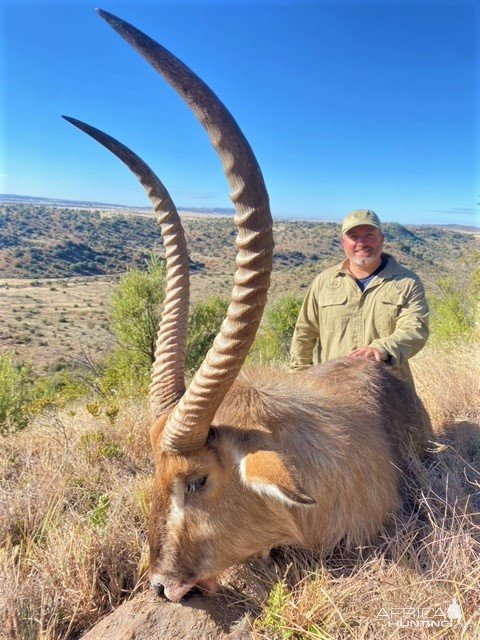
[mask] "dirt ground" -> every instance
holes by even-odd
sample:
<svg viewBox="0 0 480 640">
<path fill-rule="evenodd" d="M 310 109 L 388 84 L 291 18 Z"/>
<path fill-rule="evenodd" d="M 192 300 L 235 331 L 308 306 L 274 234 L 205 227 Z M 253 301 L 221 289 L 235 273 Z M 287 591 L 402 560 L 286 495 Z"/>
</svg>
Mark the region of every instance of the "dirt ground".
<svg viewBox="0 0 480 640">
<path fill-rule="evenodd" d="M 16 360 L 27 362 L 38 372 L 58 362 L 88 357 L 94 360 L 100 356 L 111 346 L 113 338 L 108 330 L 108 300 L 117 281 L 115 277 L 110 276 L 105 278 L 76 278 L 60 280 L 20 280 L 16 279 L 0 280 L 0 354 L 12 352 Z"/>
</svg>

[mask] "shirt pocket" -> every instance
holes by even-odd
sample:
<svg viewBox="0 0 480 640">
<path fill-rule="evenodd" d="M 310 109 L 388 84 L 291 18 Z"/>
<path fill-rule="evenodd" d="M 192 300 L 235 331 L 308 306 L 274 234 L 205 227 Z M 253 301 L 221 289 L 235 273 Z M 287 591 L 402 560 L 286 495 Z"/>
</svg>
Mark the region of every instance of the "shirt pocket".
<svg viewBox="0 0 480 640">
<path fill-rule="evenodd" d="M 386 292 L 378 297 L 377 300 L 374 322 L 377 328 L 380 337 L 385 337 L 391 334 L 395 331 L 397 319 L 404 303 L 404 297 L 397 292 Z"/>
<path fill-rule="evenodd" d="M 320 333 L 324 332 L 329 333 L 338 332 L 342 333 L 348 321 L 347 312 L 347 296 L 346 292 L 340 289 L 326 289 L 319 298 Z"/>
</svg>

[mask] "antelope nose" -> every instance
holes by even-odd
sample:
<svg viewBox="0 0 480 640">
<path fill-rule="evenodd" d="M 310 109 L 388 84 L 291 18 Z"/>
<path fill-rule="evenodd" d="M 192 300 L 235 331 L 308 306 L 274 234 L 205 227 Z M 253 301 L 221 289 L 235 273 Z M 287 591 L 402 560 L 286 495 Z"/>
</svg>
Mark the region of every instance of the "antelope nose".
<svg viewBox="0 0 480 640">
<path fill-rule="evenodd" d="M 160 582 L 153 580 L 151 582 L 151 586 L 156 595 L 163 599 L 167 599 L 165 593 L 164 585 Z"/>
</svg>

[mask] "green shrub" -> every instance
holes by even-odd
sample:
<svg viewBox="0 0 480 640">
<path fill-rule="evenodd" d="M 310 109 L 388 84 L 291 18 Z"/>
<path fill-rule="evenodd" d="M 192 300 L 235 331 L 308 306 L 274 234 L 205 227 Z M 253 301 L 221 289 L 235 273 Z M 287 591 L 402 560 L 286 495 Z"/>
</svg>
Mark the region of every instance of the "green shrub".
<svg viewBox="0 0 480 640">
<path fill-rule="evenodd" d="M 282 363 L 288 361 L 289 355 L 290 345 L 299 311 L 302 303 L 302 299 L 293 295 L 286 295 L 276 301 L 266 309 L 265 316 L 259 332 L 251 351 L 250 359 L 263 364 L 269 364 Z"/>
<path fill-rule="evenodd" d="M 214 339 L 220 329 L 221 324 L 226 315 L 228 304 L 227 300 L 217 297 L 213 297 L 204 301 L 198 302 L 193 307 L 189 317 L 187 342 L 186 351 L 186 370 L 191 376 L 197 370 L 211 346 Z"/>
<path fill-rule="evenodd" d="M 155 346 L 160 313 L 160 307 L 165 295 L 165 279 L 166 271 L 164 262 L 152 254 L 145 272 L 132 268 L 122 277 L 118 286 L 114 291 L 111 298 L 111 318 L 112 326 L 117 342 L 117 349 L 133 353 L 134 358 L 149 367 L 154 360 Z"/>
<path fill-rule="evenodd" d="M 87 432 L 80 437 L 78 445 L 79 450 L 83 452 L 89 464 L 96 464 L 102 460 L 107 460 L 120 459 L 123 455 L 120 447 L 115 442 L 110 439 L 101 431 L 96 431 L 92 432 Z"/>
<path fill-rule="evenodd" d="M 166 272 L 164 262 L 152 254 L 146 271 L 131 269 L 121 279 L 111 298 L 111 321 L 116 340 L 116 346 L 112 354 L 107 357 L 103 373 L 99 382 L 99 388 L 103 396 L 129 396 L 147 392 L 149 376 L 154 357 L 160 314 L 160 309 L 165 293 L 165 278 Z"/>
<path fill-rule="evenodd" d="M 92 529 L 99 529 L 103 527 L 107 524 L 109 515 L 110 505 L 110 500 L 109 495 L 103 494 L 99 496 L 97 503 L 94 508 L 89 515 L 89 524 Z"/>
<path fill-rule="evenodd" d="M 103 372 L 98 385 L 98 389 L 102 397 L 110 402 L 114 398 L 119 397 L 131 397 L 147 393 L 148 388 L 151 365 L 149 361 L 139 356 L 137 352 L 130 352 L 124 348 L 119 348 L 106 358 Z"/>
<path fill-rule="evenodd" d="M 46 375 L 42 376 L 38 376 L 32 380 L 30 404 L 28 408 L 28 414 L 35 414 L 39 412 L 47 406 L 52 405 L 59 407 L 63 407 L 69 402 L 83 397 L 87 395 L 91 389 L 92 382 L 88 381 L 86 372 L 65 368 L 65 367 Z"/>
<path fill-rule="evenodd" d="M 0 356 L 0 433 L 2 434 L 24 428 L 27 424 L 28 416 L 27 408 L 31 400 L 31 371 L 25 364 L 15 365 L 10 355 Z"/>
<path fill-rule="evenodd" d="M 30 367 L 22 363 L 15 365 L 10 355 L 0 356 L 0 434 L 14 431 L 24 428 L 27 424 L 30 417 L 38 414 L 48 406 L 64 407 L 69 401 L 84 397 L 90 389 L 89 385 L 82 379 L 78 378 L 76 372 L 64 369 L 42 376 L 35 376 Z"/>
<path fill-rule="evenodd" d="M 123 396 L 145 395 L 148 390 L 151 366 L 154 360 L 161 305 L 164 295 L 165 265 L 159 259 L 152 257 L 146 272 L 131 269 L 121 279 L 111 298 L 111 321 L 117 343 L 115 349 L 107 358 L 98 385 L 100 395 L 111 404 L 112 399 Z M 215 297 L 195 304 L 190 314 L 186 350 L 186 371 L 191 374 L 196 370 L 208 351 L 226 313 L 227 302 L 219 298 Z"/>
<path fill-rule="evenodd" d="M 291 638 L 298 637 L 293 630 L 288 628 L 286 612 L 292 605 L 292 600 L 291 593 L 283 580 L 274 584 L 269 594 L 261 616 L 255 622 L 255 629 L 267 632 L 270 637 L 278 638 L 280 640 L 290 640 Z"/>
<path fill-rule="evenodd" d="M 432 339 L 439 341 L 448 341 L 467 338 L 472 335 L 478 325 L 479 317 L 480 283 L 480 252 L 473 252 L 460 262 L 459 267 L 455 275 L 447 278 L 443 278 L 437 281 L 439 293 L 428 298 L 431 311 L 431 320 L 430 324 Z"/>
</svg>

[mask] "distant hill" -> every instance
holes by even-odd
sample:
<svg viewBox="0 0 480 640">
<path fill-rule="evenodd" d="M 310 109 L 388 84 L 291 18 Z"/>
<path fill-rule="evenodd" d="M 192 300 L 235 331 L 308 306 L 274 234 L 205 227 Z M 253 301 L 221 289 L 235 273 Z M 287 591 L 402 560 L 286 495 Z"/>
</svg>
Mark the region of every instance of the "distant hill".
<svg viewBox="0 0 480 640">
<path fill-rule="evenodd" d="M 66 278 L 74 276 L 105 276 L 119 273 L 130 267 L 143 267 L 152 251 L 163 253 L 162 241 L 155 216 L 145 210 L 132 209 L 78 208 L 18 202 L 0 205 L 0 278 Z M 439 277 L 448 275 L 456 270 L 456 262 L 480 245 L 477 234 L 444 227 L 424 226 L 406 226 L 396 223 L 385 223 L 384 228 L 386 239 L 386 250 L 392 253 L 405 265 L 417 271 L 428 281 L 435 282 Z M 295 220 L 276 220 L 274 226 L 275 240 L 274 271 L 289 271 L 295 279 L 303 273 L 305 280 L 321 268 L 341 259 L 340 227 L 337 223 Z M 187 237 L 192 272 L 211 274 L 230 274 L 234 266 L 235 252 L 234 240 L 235 230 L 231 219 L 226 216 L 199 215 L 194 210 L 181 214 Z"/>
<path fill-rule="evenodd" d="M 471 225 L 460 225 L 452 223 L 448 224 L 444 224 L 434 225 L 440 228 L 456 230 L 467 232 L 480 233 L 480 228 L 479 226 Z"/>
<path fill-rule="evenodd" d="M 139 207 L 109 203 L 104 203 L 93 201 L 80 201 L 41 197 L 10 194 L 0 194 L 0 204 L 28 204 L 41 206 L 42 205 L 67 208 L 98 209 L 102 209 L 144 212 L 147 213 L 152 211 L 151 206 Z M 178 207 L 178 211 L 182 211 L 196 213 L 212 215 L 233 215 L 235 211 L 231 208 L 203 208 L 193 207 L 187 208 Z"/>
</svg>

